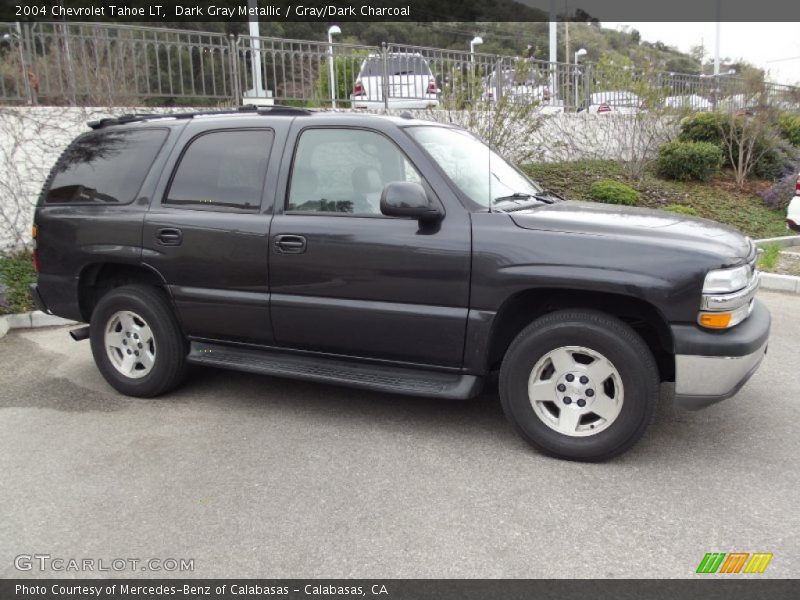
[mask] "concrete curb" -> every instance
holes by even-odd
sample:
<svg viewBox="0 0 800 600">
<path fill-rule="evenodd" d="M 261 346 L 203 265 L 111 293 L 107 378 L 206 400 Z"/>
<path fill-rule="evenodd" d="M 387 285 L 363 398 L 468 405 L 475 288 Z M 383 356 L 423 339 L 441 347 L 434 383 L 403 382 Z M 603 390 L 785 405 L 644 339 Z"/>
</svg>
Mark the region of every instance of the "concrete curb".
<svg viewBox="0 0 800 600">
<path fill-rule="evenodd" d="M 790 235 L 786 236 L 754 240 L 754 243 L 759 247 L 775 243 L 783 247 L 800 246 L 800 235 Z"/>
<path fill-rule="evenodd" d="M 31 329 L 47 327 L 73 325 L 77 322 L 38 311 L 0 316 L 0 338 L 4 337 L 8 331 L 15 329 Z"/>
<path fill-rule="evenodd" d="M 761 289 L 789 293 L 800 294 L 800 277 L 787 275 L 768 273 L 761 270 Z M 787 247 L 800 246 L 800 235 L 791 235 L 787 236 L 754 240 L 755 244 L 760 247 L 766 245 L 775 243 L 785 248 Z"/>
<path fill-rule="evenodd" d="M 794 276 L 768 273 L 761 271 L 761 289 L 791 293 L 800 294 L 800 277 Z"/>
</svg>

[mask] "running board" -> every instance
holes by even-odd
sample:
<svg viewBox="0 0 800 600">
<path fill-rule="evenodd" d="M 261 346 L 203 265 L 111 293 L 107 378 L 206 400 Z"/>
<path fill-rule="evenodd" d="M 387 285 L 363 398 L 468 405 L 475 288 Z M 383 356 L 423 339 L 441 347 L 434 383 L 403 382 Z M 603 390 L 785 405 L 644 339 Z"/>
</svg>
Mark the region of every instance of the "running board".
<svg viewBox="0 0 800 600">
<path fill-rule="evenodd" d="M 191 342 L 190 351 L 187 359 L 190 363 L 274 376 L 314 381 L 389 393 L 448 399 L 467 399 L 479 394 L 484 380 L 477 376 L 354 362 L 333 358 L 288 353 L 272 350 L 253 349 L 201 342 Z"/>
</svg>

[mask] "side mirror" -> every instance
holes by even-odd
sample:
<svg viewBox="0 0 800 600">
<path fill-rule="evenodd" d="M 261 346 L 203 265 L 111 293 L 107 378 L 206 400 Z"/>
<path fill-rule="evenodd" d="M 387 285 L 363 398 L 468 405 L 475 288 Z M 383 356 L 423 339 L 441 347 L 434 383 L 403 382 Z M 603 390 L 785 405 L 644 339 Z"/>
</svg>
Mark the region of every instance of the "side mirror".
<svg viewBox="0 0 800 600">
<path fill-rule="evenodd" d="M 406 217 L 416 218 L 421 221 L 434 221 L 442 218 L 442 211 L 431 203 L 425 190 L 422 185 L 412 182 L 393 182 L 386 184 L 382 192 L 380 202 L 381 213 L 387 216 Z"/>
</svg>

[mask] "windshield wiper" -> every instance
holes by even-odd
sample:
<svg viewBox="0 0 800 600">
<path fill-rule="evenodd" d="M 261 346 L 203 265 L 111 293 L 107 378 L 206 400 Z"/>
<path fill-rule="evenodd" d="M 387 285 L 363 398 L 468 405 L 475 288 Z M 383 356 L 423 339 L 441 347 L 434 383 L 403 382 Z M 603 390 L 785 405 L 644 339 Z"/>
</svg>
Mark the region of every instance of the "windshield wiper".
<svg viewBox="0 0 800 600">
<path fill-rule="evenodd" d="M 559 194 L 551 190 L 547 189 L 543 189 L 543 190 L 535 195 L 536 198 L 554 198 L 558 200 L 564 201 L 566 199 Z"/>
<path fill-rule="evenodd" d="M 535 198 L 535 196 L 531 194 L 525 193 L 516 192 L 510 195 L 498 197 L 493 200 L 493 203 L 496 203 L 510 201 L 518 201 L 527 199 L 531 198 Z"/>
<path fill-rule="evenodd" d="M 498 208 L 507 212 L 529 208 L 537 204 L 552 204 L 556 202 L 565 200 L 562 196 L 550 190 L 545 189 L 533 194 L 517 192 L 511 195 L 495 198 L 492 205 L 493 208 Z M 508 203 L 508 206 L 502 206 L 498 207 L 498 204 Z M 531 200 L 533 201 L 523 202 L 526 200 Z"/>
<path fill-rule="evenodd" d="M 493 200 L 491 208 L 507 212 L 521 210 L 547 202 L 547 200 L 543 200 L 532 194 L 522 193 L 517 192 L 511 195 L 499 197 Z"/>
</svg>

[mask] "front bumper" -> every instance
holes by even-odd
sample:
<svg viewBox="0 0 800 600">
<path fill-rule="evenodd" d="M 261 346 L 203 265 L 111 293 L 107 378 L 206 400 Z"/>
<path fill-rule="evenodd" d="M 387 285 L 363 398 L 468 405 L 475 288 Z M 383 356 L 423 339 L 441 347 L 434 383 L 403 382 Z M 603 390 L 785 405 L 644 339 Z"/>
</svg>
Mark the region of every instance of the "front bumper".
<svg viewBox="0 0 800 600">
<path fill-rule="evenodd" d="M 771 319 L 769 311 L 756 299 L 753 311 L 748 319 L 731 329 L 722 331 L 705 330 L 696 325 L 675 325 L 672 329 L 676 352 L 675 361 L 675 400 L 677 405 L 690 410 L 696 410 L 731 397 L 737 393 L 757 370 L 767 351 Z"/>
</svg>

